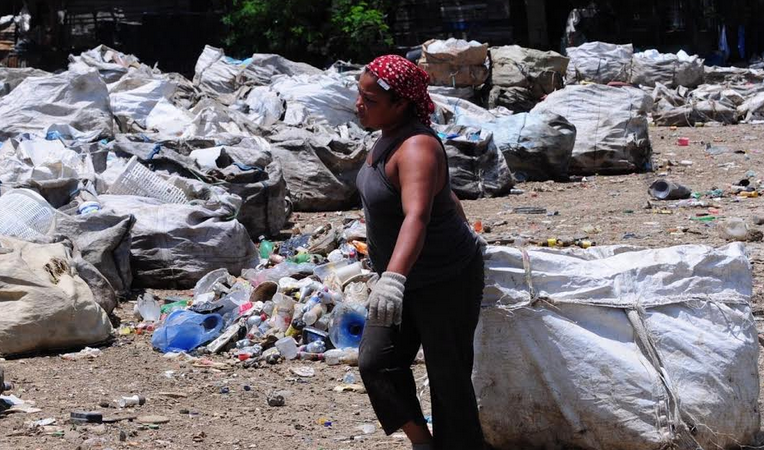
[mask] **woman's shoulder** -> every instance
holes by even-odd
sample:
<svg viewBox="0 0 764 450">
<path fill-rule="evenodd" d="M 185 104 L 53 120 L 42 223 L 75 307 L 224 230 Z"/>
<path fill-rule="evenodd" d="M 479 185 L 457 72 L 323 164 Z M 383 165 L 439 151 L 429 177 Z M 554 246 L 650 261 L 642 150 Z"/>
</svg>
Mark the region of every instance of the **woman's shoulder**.
<svg viewBox="0 0 764 450">
<path fill-rule="evenodd" d="M 396 158 L 399 162 L 408 161 L 418 165 L 427 164 L 439 165 L 445 158 L 440 142 L 437 137 L 430 134 L 423 133 L 410 136 L 402 142 L 396 153 Z"/>
</svg>

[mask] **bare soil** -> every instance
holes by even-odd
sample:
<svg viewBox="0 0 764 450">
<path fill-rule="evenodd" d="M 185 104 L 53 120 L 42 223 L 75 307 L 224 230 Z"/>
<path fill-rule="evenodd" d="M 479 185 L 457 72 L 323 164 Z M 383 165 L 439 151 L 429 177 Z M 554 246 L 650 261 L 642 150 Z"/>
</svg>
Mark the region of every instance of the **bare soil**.
<svg viewBox="0 0 764 450">
<path fill-rule="evenodd" d="M 102 355 L 91 360 L 65 361 L 57 353 L 3 361 L 7 379 L 16 385 L 10 393 L 33 403 L 41 412 L 0 416 L 0 449 L 152 449 L 161 448 L 172 449 L 403 449 L 410 448 L 400 432 L 387 438 L 379 427 L 365 393 L 332 391 L 350 371 L 360 380 L 357 368 L 298 361 L 247 369 L 224 356 L 211 357 L 214 367 L 169 359 L 152 350 L 148 334 L 119 336 L 110 345 L 101 348 Z M 655 165 L 654 173 L 617 176 L 596 176 L 574 183 L 525 183 L 518 186 L 525 194 L 463 202 L 469 218 L 491 229 L 485 234 L 489 241 L 520 235 L 533 239 L 588 237 L 599 245 L 622 244 L 657 247 L 686 244 L 725 245 L 718 233 L 717 221 L 701 222 L 690 219 L 700 213 L 710 213 L 718 218 L 739 217 L 751 222 L 753 216 L 764 216 L 764 197 L 739 199 L 729 193 L 729 186 L 754 171 L 756 180 L 764 178 L 764 125 L 672 129 L 661 127 L 651 128 Z M 705 199 L 712 208 L 665 208 L 666 202 L 651 201 L 647 187 L 661 173 L 701 194 L 718 188 L 726 192 L 720 200 Z M 106 417 L 162 415 L 170 422 L 149 426 L 130 419 L 108 424 L 76 425 L 68 423 L 69 413 L 76 410 L 99 411 Z M 753 304 L 756 317 L 764 314 L 764 243 L 747 243 L 755 277 Z M 357 212 L 296 214 L 292 218 L 295 226 L 304 228 L 341 220 L 342 216 Z M 116 407 L 116 399 L 136 393 L 147 397 L 145 405 L 121 410 Z M 516 214 L 511 209 L 522 206 L 543 207 L 555 215 Z M 284 407 L 270 407 L 266 401 L 269 394 L 280 391 L 287 399 Z M 132 320 L 132 302 L 122 304 L 115 313 L 125 322 Z M 307 365 L 315 370 L 314 377 L 300 378 L 289 369 Z M 708 142 L 734 151 L 713 156 L 704 151 Z M 53 417 L 56 423 L 46 428 L 29 428 L 28 422 Z M 690 138 L 690 147 L 678 147 L 676 141 L 679 136 Z M 425 374 L 424 365 L 416 365 L 415 372 L 418 378 Z M 372 424 L 377 430 L 366 435 L 361 427 Z M 154 291 L 160 296 L 175 295 L 179 292 Z M 692 165 L 681 165 L 680 161 L 692 161 Z M 425 400 L 425 415 L 429 409 Z"/>
</svg>

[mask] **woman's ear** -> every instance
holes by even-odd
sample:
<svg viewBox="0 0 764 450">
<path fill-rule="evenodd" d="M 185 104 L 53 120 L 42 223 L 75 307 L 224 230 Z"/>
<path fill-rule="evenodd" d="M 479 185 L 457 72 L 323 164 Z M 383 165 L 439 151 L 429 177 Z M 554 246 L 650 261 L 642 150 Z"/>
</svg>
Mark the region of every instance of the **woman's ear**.
<svg viewBox="0 0 764 450">
<path fill-rule="evenodd" d="M 411 101 L 407 99 L 403 98 L 399 98 L 394 101 L 393 105 L 395 109 L 397 114 L 402 114 L 406 112 L 411 106 Z"/>
</svg>

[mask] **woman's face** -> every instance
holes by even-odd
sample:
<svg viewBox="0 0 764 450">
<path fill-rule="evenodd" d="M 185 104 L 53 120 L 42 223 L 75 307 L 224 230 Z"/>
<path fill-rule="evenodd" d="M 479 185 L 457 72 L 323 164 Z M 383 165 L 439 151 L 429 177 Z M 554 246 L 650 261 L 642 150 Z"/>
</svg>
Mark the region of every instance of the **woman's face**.
<svg viewBox="0 0 764 450">
<path fill-rule="evenodd" d="M 381 129 L 396 125 L 403 119 L 408 107 L 408 101 L 401 99 L 393 101 L 391 94 L 383 89 L 377 82 L 377 78 L 368 72 L 364 72 L 360 77 L 358 85 L 359 94 L 355 104 L 356 108 L 356 113 L 362 125 L 367 128 L 375 129 Z"/>
</svg>

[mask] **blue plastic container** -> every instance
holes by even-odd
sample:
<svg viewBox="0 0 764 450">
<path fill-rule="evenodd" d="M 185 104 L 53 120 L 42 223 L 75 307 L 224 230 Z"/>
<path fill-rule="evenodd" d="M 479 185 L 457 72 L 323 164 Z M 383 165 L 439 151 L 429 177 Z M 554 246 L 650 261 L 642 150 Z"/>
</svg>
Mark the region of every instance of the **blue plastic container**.
<svg viewBox="0 0 764 450">
<path fill-rule="evenodd" d="M 329 338 L 336 349 L 352 348 L 358 348 L 360 344 L 361 339 L 366 320 L 366 308 L 359 304 L 355 307 L 342 303 L 337 305 L 332 313 L 332 318 L 329 333 Z"/>
<path fill-rule="evenodd" d="M 172 352 L 186 352 L 194 349 L 201 345 L 214 339 L 220 334 L 224 324 L 223 317 L 218 314 L 200 314 L 185 310 L 175 310 L 167 316 L 162 326 L 154 331 L 152 342 L 152 346 L 163 353 Z"/>
</svg>

